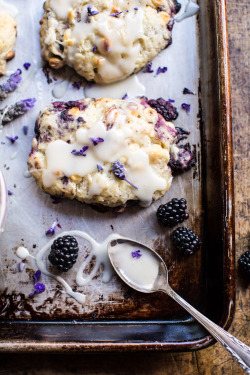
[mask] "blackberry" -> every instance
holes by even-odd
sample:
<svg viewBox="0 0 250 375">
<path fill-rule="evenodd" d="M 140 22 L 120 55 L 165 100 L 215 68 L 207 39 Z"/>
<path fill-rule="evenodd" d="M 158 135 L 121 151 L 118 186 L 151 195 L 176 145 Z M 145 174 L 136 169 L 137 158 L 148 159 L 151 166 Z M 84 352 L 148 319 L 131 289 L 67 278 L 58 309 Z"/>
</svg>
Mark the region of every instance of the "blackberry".
<svg viewBox="0 0 250 375">
<path fill-rule="evenodd" d="M 180 199 L 174 198 L 171 201 L 158 207 L 156 215 L 159 222 L 168 227 L 171 228 L 173 227 L 179 223 L 181 223 L 189 217 L 188 213 L 186 211 L 187 207 L 187 203 L 185 199 L 183 198 Z"/>
<path fill-rule="evenodd" d="M 242 254 L 238 261 L 239 270 L 244 274 L 247 276 L 250 276 L 250 251 L 246 251 L 246 252 Z"/>
<path fill-rule="evenodd" d="M 50 253 L 48 257 L 49 260 L 52 264 L 53 265 L 57 267 L 59 271 L 66 272 L 73 267 L 73 266 L 76 262 L 77 256 L 78 258 L 78 253 L 79 249 L 77 240 L 72 236 L 68 235 L 62 237 L 58 237 L 52 244 Z"/>
<path fill-rule="evenodd" d="M 155 100 L 154 99 L 150 99 L 147 101 L 150 106 L 155 109 L 158 113 L 162 115 L 165 120 L 168 121 L 176 120 L 178 116 L 178 112 L 176 107 L 173 106 L 170 102 L 163 99 L 163 98 L 159 98 Z"/>
<path fill-rule="evenodd" d="M 183 255 L 190 255 L 194 254 L 197 250 L 199 250 L 201 243 L 197 235 L 191 230 L 187 228 L 183 227 L 179 227 L 172 233 L 171 238 L 172 239 L 174 244 Z"/>
</svg>

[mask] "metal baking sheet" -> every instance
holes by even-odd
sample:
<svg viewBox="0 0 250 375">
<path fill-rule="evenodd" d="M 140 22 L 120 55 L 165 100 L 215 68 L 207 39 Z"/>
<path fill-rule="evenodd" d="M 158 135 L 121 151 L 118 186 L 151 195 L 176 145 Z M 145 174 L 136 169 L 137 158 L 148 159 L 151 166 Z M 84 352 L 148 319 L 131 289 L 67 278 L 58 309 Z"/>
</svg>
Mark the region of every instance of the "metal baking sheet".
<svg viewBox="0 0 250 375">
<path fill-rule="evenodd" d="M 25 0 L 12 0 L 8 2 L 18 7 L 18 36 L 15 49 L 16 57 L 6 66 L 9 73 L 21 68 L 26 61 L 32 64 L 28 71 L 23 70 L 23 81 L 18 90 L 6 100 L 5 105 L 29 97 L 35 97 L 37 101 L 35 108 L 26 115 L 1 129 L 0 164 L 8 189 L 14 193 L 8 200 L 8 210 L 5 229 L 0 238 L 0 317 L 1 321 L 0 350 L 23 349 L 30 347 L 37 348 L 37 341 L 44 344 L 43 349 L 60 349 L 63 342 L 73 348 L 100 349 L 100 344 L 108 349 L 115 348 L 149 348 L 184 349 L 183 342 L 187 344 L 185 348 L 192 348 L 194 341 L 199 342 L 202 347 L 211 340 L 204 331 L 171 299 L 161 294 L 143 295 L 132 291 L 114 276 L 110 283 L 104 283 L 97 276 L 84 288 L 76 288 L 74 271 L 67 281 L 77 290 L 86 294 L 86 303 L 81 305 L 65 293 L 61 285 L 50 278 L 41 276 L 47 290 L 33 299 L 27 298 L 33 286 L 31 279 L 36 267 L 32 259 L 27 259 L 23 273 L 18 271 L 18 259 L 15 253 L 18 246 L 23 245 L 34 255 L 48 240 L 45 233 L 54 221 L 58 220 L 62 229 L 57 228 L 56 233 L 66 230 L 83 230 L 100 242 L 113 232 L 134 239 L 151 246 L 163 256 L 169 269 L 170 285 L 189 302 L 211 315 L 208 304 L 212 287 L 219 280 L 217 301 L 223 295 L 232 305 L 233 283 L 232 271 L 227 293 L 223 291 L 227 278 L 219 278 L 225 267 L 224 251 L 227 235 L 232 237 L 232 211 L 227 218 L 230 222 L 229 234 L 224 231 L 225 221 L 224 211 L 225 198 L 223 188 L 226 169 L 222 156 L 226 148 L 229 159 L 231 150 L 225 142 L 215 150 L 218 160 L 216 173 L 212 170 L 214 161 L 209 153 L 217 142 L 214 120 L 218 120 L 217 126 L 222 126 L 216 133 L 222 141 L 226 131 L 230 133 L 230 119 L 223 123 L 221 101 L 228 95 L 225 82 L 212 74 L 219 69 L 217 58 L 212 59 L 211 45 L 215 42 L 217 55 L 221 52 L 216 37 L 223 22 L 224 1 L 216 5 L 216 1 L 202 3 L 198 18 L 192 17 L 174 25 L 172 45 L 158 55 L 153 61 L 153 69 L 164 66 L 168 66 L 168 72 L 157 75 L 139 72 L 137 76 L 146 89 L 145 95 L 150 98 L 174 99 L 179 112 L 175 125 L 190 131 L 189 142 L 196 155 L 196 167 L 182 175 L 174 178 L 172 186 L 162 199 L 152 204 L 150 208 L 130 207 L 123 213 L 99 212 L 81 202 L 64 200 L 57 204 L 37 187 L 33 179 L 25 177 L 35 122 L 39 110 L 49 103 L 56 100 L 52 94 L 53 87 L 61 81 L 70 79 L 65 95 L 59 99 L 64 101 L 84 98 L 84 87 L 77 91 L 71 83 L 80 79 L 70 68 L 55 73 L 50 71 L 52 82 L 48 83 L 42 68 L 43 63 L 40 56 L 39 23 L 43 13 L 42 7 L 43 1 L 30 0 L 27 8 Z M 159 204 L 169 201 L 172 197 L 185 197 L 188 203 L 189 220 L 185 224 L 199 234 L 203 242 L 202 249 L 194 257 L 184 258 L 176 254 L 169 239 L 171 231 L 158 225 L 155 214 Z M 208 228 L 213 230 L 216 250 L 222 245 L 218 257 L 217 270 L 213 272 L 207 268 L 210 263 Z M 226 324 L 232 316 L 228 304 L 216 306 L 215 319 Z M 216 217 L 216 223 L 208 222 L 217 202 L 222 209 L 222 216 Z M 89 250 L 88 242 L 81 243 L 81 260 Z M 180 106 L 184 102 L 191 104 L 191 111 L 188 115 Z M 232 267 L 233 239 L 231 241 L 228 262 Z M 7 135 L 20 137 L 13 145 L 6 139 Z M 183 87 L 191 89 L 196 95 L 182 95 Z M 28 135 L 24 136 L 22 128 L 26 124 L 29 128 Z M 215 30 L 209 30 L 209 22 L 215 25 Z M 215 190 L 215 202 L 209 204 Z M 231 187 L 232 175 L 226 185 Z M 232 206 L 232 191 L 229 198 Z M 221 84 L 224 89 L 221 95 Z M 27 333 L 23 339 L 23 331 Z"/>
</svg>

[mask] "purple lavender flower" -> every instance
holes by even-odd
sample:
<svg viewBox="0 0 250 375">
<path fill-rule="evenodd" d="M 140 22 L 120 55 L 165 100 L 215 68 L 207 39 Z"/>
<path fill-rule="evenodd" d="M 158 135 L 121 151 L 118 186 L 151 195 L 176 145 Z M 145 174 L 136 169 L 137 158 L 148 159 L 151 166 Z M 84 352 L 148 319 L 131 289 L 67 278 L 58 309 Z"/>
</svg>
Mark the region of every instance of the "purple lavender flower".
<svg viewBox="0 0 250 375">
<path fill-rule="evenodd" d="M 15 143 L 15 142 L 18 138 L 18 136 L 13 137 L 9 136 L 6 136 L 6 138 L 10 140 L 12 144 Z"/>
<path fill-rule="evenodd" d="M 169 69 L 166 67 L 161 67 L 163 68 L 159 67 L 158 68 L 156 74 L 156 76 L 162 73 L 164 73 Z"/>
<path fill-rule="evenodd" d="M 128 98 L 128 94 L 127 93 L 121 98 L 124 100 Z"/>
<path fill-rule="evenodd" d="M 38 294 L 44 292 L 45 290 L 45 285 L 42 283 L 37 283 L 37 282 L 41 276 L 41 272 L 42 271 L 38 270 L 34 273 L 33 278 L 35 284 L 34 287 L 34 289 L 29 295 L 30 298 L 34 296 L 34 294 Z"/>
<path fill-rule="evenodd" d="M 86 156 L 86 154 L 84 152 L 89 148 L 88 146 L 84 146 L 83 148 L 78 151 L 75 149 L 71 151 L 72 154 L 76 156 Z"/>
<path fill-rule="evenodd" d="M 110 16 L 114 17 L 118 17 L 122 12 L 123 11 L 119 12 L 118 12 L 110 14 Z"/>
<path fill-rule="evenodd" d="M 0 102 L 6 99 L 10 93 L 11 93 L 17 89 L 18 85 L 18 83 L 22 80 L 21 73 L 22 75 L 22 71 L 19 69 L 17 69 L 17 71 L 11 75 L 7 82 L 2 85 L 0 85 Z"/>
<path fill-rule="evenodd" d="M 184 88 L 183 90 L 183 94 L 188 94 L 195 95 L 194 92 L 193 92 L 187 88 Z"/>
<path fill-rule="evenodd" d="M 152 62 L 151 62 L 144 68 L 143 72 L 146 73 L 153 73 L 154 71 L 152 68 Z"/>
<path fill-rule="evenodd" d="M 190 109 L 191 105 L 186 103 L 182 103 L 181 106 L 184 110 L 186 110 L 187 113 L 190 113 Z"/>
<path fill-rule="evenodd" d="M 25 264 L 23 262 L 19 262 L 18 267 L 18 271 L 21 272 L 23 271 Z"/>
<path fill-rule="evenodd" d="M 13 192 L 9 190 L 8 189 L 8 194 L 9 196 L 13 195 Z"/>
<path fill-rule="evenodd" d="M 30 63 L 24 63 L 23 66 L 27 71 L 31 65 Z"/>
<path fill-rule="evenodd" d="M 28 133 L 28 126 L 23 126 L 23 131 L 24 135 L 27 135 Z"/>
<path fill-rule="evenodd" d="M 42 271 L 38 270 L 33 274 L 33 279 L 36 284 L 37 282 L 41 276 L 41 272 Z"/>
<path fill-rule="evenodd" d="M 57 222 L 54 222 L 48 231 L 47 231 L 44 233 L 48 236 L 49 235 L 54 235 L 55 234 L 55 230 L 57 225 Z"/>
<path fill-rule="evenodd" d="M 103 171 L 103 167 L 99 164 L 97 164 L 97 166 L 98 172 L 99 172 Z"/>
<path fill-rule="evenodd" d="M 73 82 L 72 85 L 73 87 L 79 90 L 81 87 L 82 82 L 80 81 L 78 82 Z"/>
<path fill-rule="evenodd" d="M 124 165 L 118 161 L 116 161 L 112 163 L 112 170 L 114 174 L 118 179 L 126 181 L 126 182 L 136 189 L 138 189 L 138 188 L 126 179 L 125 171 L 124 169 Z"/>
<path fill-rule="evenodd" d="M 132 257 L 138 259 L 139 259 L 142 255 L 140 250 L 135 250 L 137 251 L 131 252 Z"/>
<path fill-rule="evenodd" d="M 92 50 L 94 54 L 97 50 L 97 46 L 94 46 Z"/>
<path fill-rule="evenodd" d="M 90 5 L 88 8 L 87 6 L 87 10 L 88 16 L 93 16 L 99 14 L 99 12 L 97 11 L 92 11 Z"/>
<path fill-rule="evenodd" d="M 89 137 L 91 141 L 92 141 L 94 146 L 97 146 L 98 143 L 104 142 L 104 139 L 99 137 L 98 138 L 90 137 Z"/>
<path fill-rule="evenodd" d="M 176 100 L 168 99 L 169 104 L 170 103 L 174 103 L 175 101 Z"/>
</svg>

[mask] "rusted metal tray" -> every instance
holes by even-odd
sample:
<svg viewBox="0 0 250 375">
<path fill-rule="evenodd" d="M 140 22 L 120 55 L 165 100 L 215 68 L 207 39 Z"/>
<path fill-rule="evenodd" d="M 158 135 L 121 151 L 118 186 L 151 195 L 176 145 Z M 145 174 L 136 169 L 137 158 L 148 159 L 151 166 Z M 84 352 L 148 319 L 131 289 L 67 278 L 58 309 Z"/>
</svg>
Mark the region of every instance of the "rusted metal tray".
<svg viewBox="0 0 250 375">
<path fill-rule="evenodd" d="M 180 97 L 179 102 L 193 100 L 193 108 L 197 109 L 195 116 L 188 119 L 182 113 L 179 120 L 185 128 L 185 120 L 194 136 L 189 140 L 196 148 L 197 168 L 177 178 L 169 192 L 161 201 L 165 202 L 175 196 L 184 196 L 188 199 L 190 218 L 188 223 L 202 238 L 202 250 L 193 257 L 185 258 L 176 255 L 169 240 L 170 231 L 164 230 L 156 225 L 155 212 L 160 202 L 154 203 L 149 210 L 132 207 L 120 216 L 110 213 L 97 212 L 77 202 L 66 202 L 56 205 L 52 204 L 50 198 L 40 191 L 30 178 L 20 184 L 33 133 L 29 133 L 29 139 L 18 150 L 6 148 L 6 160 L 1 156 L 0 165 L 8 187 L 14 189 L 14 194 L 18 197 L 16 201 L 9 199 L 5 231 L 0 238 L 1 259 L 0 264 L 0 284 L 5 285 L 0 290 L 0 351 L 66 351 L 157 350 L 178 351 L 200 349 L 212 344 L 213 339 L 198 323 L 184 312 L 174 301 L 162 294 L 146 295 L 134 292 L 115 279 L 101 295 L 98 291 L 98 279 L 84 293 L 92 293 L 93 299 L 86 308 L 80 308 L 71 298 L 66 298 L 56 284 L 47 280 L 49 287 L 46 295 L 41 294 L 35 302 L 27 297 L 31 285 L 30 277 L 35 270 L 33 264 L 27 264 L 21 276 L 17 271 L 16 247 L 23 244 L 34 251 L 46 241 L 44 234 L 56 216 L 63 222 L 63 230 L 86 228 L 98 239 L 106 237 L 113 229 L 123 235 L 131 237 L 152 246 L 163 256 L 170 270 L 170 285 L 182 296 L 215 322 L 227 329 L 232 321 L 234 309 L 234 211 L 232 137 L 230 109 L 230 92 L 226 12 L 225 0 L 205 0 L 200 3 L 200 11 L 197 18 L 197 51 L 197 67 L 199 74 L 194 77 L 198 84 L 197 95 L 193 98 Z M 28 122 L 32 127 L 40 106 L 32 114 L 12 124 L 8 131 L 15 132 Z M 169 92 L 164 93 L 164 77 L 158 81 L 153 97 L 176 95 L 170 84 Z M 46 103 L 47 83 L 43 82 L 37 89 Z M 19 167 L 15 158 L 7 158 L 13 154 L 13 150 L 18 152 L 23 163 Z M 33 199 L 41 208 L 36 217 L 32 216 Z M 15 170 L 16 180 L 10 177 L 9 169 Z M 31 1 L 30 16 L 37 5 Z M 33 18 L 36 23 L 42 15 L 42 11 Z M 25 36 L 20 30 L 19 35 L 21 41 L 25 42 Z M 21 206 L 22 215 L 17 218 L 16 212 Z M 171 46 L 163 56 L 171 56 Z M 73 99 L 81 98 L 79 93 L 74 93 Z M 27 91 L 30 96 L 33 89 L 26 86 Z M 29 206 L 25 200 L 27 195 L 31 201 Z M 179 87 L 186 87 L 181 76 L 182 81 Z M 176 36 L 172 43 L 180 42 Z M 32 22 L 31 33 L 35 29 Z M 29 57 L 21 55 L 23 59 Z M 90 291 L 94 287 L 95 293 Z"/>
</svg>

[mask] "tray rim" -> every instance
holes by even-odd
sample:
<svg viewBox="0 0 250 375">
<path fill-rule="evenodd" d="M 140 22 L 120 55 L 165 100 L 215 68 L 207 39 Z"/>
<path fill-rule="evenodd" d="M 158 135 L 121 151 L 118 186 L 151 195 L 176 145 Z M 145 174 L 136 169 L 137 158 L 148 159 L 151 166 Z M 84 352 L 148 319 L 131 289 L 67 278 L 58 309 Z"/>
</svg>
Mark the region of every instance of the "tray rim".
<svg viewBox="0 0 250 375">
<path fill-rule="evenodd" d="M 228 34 L 227 27 L 226 0 L 216 1 L 217 11 L 216 15 L 218 28 L 217 42 L 219 82 L 220 116 L 221 120 L 223 147 L 224 154 L 223 163 L 224 180 L 223 181 L 224 205 L 223 209 L 224 239 L 223 243 L 224 269 L 230 270 L 230 274 L 225 272 L 224 276 L 225 294 L 224 313 L 219 325 L 227 330 L 230 326 L 233 320 L 235 305 L 235 226 L 234 203 L 233 151 L 232 134 L 231 109 L 230 79 L 229 68 Z M 198 340 L 178 342 L 157 342 L 153 341 L 143 342 L 80 342 L 68 341 L 54 342 L 39 341 L 41 342 L 27 341 L 23 342 L 5 341 L 0 342 L 0 352 L 24 352 L 32 350 L 42 352 L 71 352 L 82 351 L 86 352 L 107 351 L 174 351 L 189 351 L 202 349 L 211 345 L 216 342 L 210 334 Z M 5 322 L 13 327 L 16 322 Z"/>
</svg>

